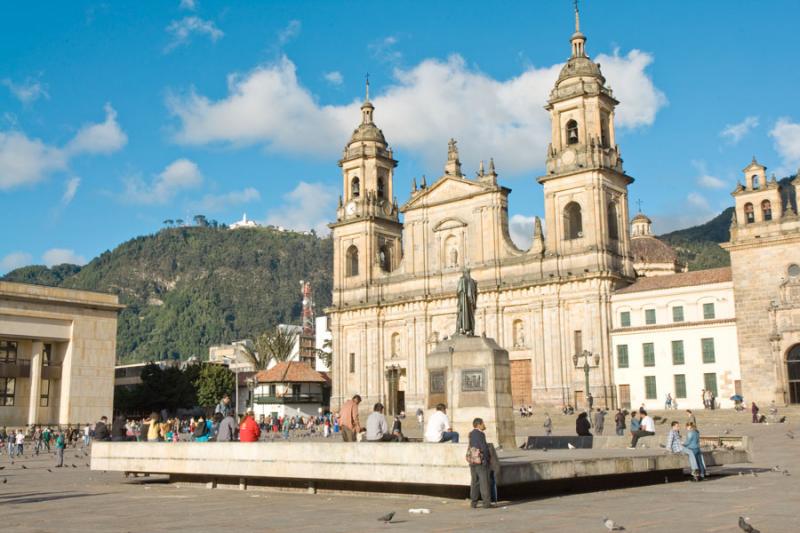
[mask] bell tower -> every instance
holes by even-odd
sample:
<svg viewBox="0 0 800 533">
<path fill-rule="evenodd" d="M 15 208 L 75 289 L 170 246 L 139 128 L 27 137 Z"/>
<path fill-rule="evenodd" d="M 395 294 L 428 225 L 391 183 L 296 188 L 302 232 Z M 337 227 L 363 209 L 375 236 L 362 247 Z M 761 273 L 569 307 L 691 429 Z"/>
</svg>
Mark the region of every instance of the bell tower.
<svg viewBox="0 0 800 533">
<path fill-rule="evenodd" d="M 595 267 L 600 270 L 617 270 L 627 276 L 633 276 L 628 225 L 628 186 L 634 179 L 624 173 L 620 151 L 615 139 L 614 120 L 615 107 L 619 104 L 608 86 L 599 65 L 590 59 L 585 48 L 587 37 L 580 31 L 579 11 L 575 6 L 575 30 L 570 39 L 572 54 L 562 69 L 545 107 L 551 116 L 551 139 L 546 156 L 546 174 L 537 180 L 544 186 L 545 202 L 546 238 L 545 248 L 547 253 L 562 256 L 592 252 L 601 252 Z"/>
<path fill-rule="evenodd" d="M 342 170 L 342 194 L 339 199 L 336 222 L 330 224 L 334 243 L 334 305 L 352 301 L 366 301 L 370 295 L 370 285 L 374 280 L 390 273 L 400 262 L 402 225 L 399 221 L 399 211 L 396 199 L 393 195 L 393 170 L 398 165 L 382 132 L 374 123 L 373 116 L 375 108 L 369 97 L 369 81 L 367 78 L 365 98 L 361 106 L 361 122 L 354 131 L 343 152 L 339 165 Z"/>
</svg>

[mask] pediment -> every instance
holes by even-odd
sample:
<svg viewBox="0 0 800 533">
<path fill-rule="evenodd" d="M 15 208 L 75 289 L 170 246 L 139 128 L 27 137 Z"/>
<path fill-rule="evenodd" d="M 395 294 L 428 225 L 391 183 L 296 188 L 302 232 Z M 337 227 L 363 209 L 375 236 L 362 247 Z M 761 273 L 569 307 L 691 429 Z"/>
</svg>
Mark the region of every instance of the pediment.
<svg viewBox="0 0 800 533">
<path fill-rule="evenodd" d="M 487 185 L 460 177 L 448 176 L 444 176 L 428 188 L 417 192 L 400 210 L 405 211 L 419 207 L 423 205 L 433 205 L 471 196 L 482 193 L 487 191 Z"/>
<path fill-rule="evenodd" d="M 462 220 L 458 218 L 452 217 L 453 218 L 448 218 L 438 223 L 433 229 L 434 233 L 435 232 L 454 229 L 467 226 L 467 223 Z"/>
</svg>

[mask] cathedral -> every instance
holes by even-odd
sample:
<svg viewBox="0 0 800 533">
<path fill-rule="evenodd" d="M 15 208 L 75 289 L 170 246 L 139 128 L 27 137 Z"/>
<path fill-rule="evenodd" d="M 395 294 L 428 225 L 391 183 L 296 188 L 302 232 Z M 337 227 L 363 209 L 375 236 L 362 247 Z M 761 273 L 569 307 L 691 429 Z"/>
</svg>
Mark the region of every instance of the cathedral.
<svg viewBox="0 0 800 533">
<path fill-rule="evenodd" d="M 685 271 L 672 250 L 645 232 L 649 222 L 641 213 L 630 229 L 628 187 L 635 180 L 625 171 L 614 128 L 616 101 L 598 65 L 587 54 L 576 11 L 575 31 L 571 37 L 571 55 L 562 69 L 546 103 L 552 124 L 544 174 L 538 178 L 544 192 L 544 221 L 536 217 L 531 248 L 522 251 L 510 239 L 508 225 L 508 189 L 500 185 L 492 159 L 472 178 L 463 174 L 456 141 L 450 140 L 443 174 L 435 181 L 414 183 L 410 199 L 400 205 L 393 193 L 394 169 L 398 164 L 383 132 L 377 126 L 368 93 L 361 107 L 361 121 L 346 145 L 341 159 L 342 191 L 335 222 L 330 224 L 334 244 L 333 293 L 329 314 L 333 341 L 333 410 L 356 392 L 369 404 L 382 400 L 391 414 L 423 407 L 427 384 L 425 357 L 439 341 L 455 333 L 456 285 L 463 270 L 468 267 L 479 288 L 475 332 L 493 338 L 510 352 L 514 404 L 573 405 L 590 391 L 597 405 L 618 406 L 614 350 L 610 333 L 615 327 L 611 296 L 645 276 L 669 277 Z M 738 205 L 750 188 L 736 192 L 738 220 L 748 216 Z M 739 230 L 730 246 L 744 248 L 745 230 Z M 765 180 L 762 195 L 778 203 Z M 757 363 L 752 370 L 759 373 L 763 365 Z"/>
</svg>

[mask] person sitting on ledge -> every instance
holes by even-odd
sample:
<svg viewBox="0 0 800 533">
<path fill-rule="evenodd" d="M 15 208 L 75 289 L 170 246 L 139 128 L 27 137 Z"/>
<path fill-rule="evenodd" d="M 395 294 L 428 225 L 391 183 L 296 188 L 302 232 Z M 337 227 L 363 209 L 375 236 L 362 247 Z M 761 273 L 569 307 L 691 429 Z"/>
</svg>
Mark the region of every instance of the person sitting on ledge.
<svg viewBox="0 0 800 533">
<path fill-rule="evenodd" d="M 386 420 L 383 414 L 384 408 L 383 404 L 379 402 L 374 405 L 374 409 L 367 419 L 366 424 L 366 432 L 365 437 L 367 441 L 376 442 L 384 442 L 395 441 L 397 440 L 394 435 L 390 433 Z"/>
<path fill-rule="evenodd" d="M 592 436 L 592 433 L 590 431 L 590 423 L 588 418 L 588 414 L 584 411 L 579 414 L 576 420 L 576 432 L 578 436 Z"/>
<path fill-rule="evenodd" d="M 257 442 L 260 436 L 260 430 L 254 418 L 254 412 L 252 408 L 247 407 L 245 416 L 240 425 L 239 432 L 239 436 L 240 442 Z"/>
<path fill-rule="evenodd" d="M 451 442 L 455 443 L 459 443 L 459 434 L 453 431 L 446 413 L 446 406 L 440 402 L 436 407 L 436 411 L 429 420 L 424 436 L 426 442 L 435 443 Z"/>
<path fill-rule="evenodd" d="M 641 419 L 641 425 L 639 430 L 632 432 L 633 436 L 629 449 L 635 449 L 640 438 L 646 436 L 650 436 L 655 435 L 655 424 L 653 420 L 644 409 L 640 409 Z"/>
</svg>

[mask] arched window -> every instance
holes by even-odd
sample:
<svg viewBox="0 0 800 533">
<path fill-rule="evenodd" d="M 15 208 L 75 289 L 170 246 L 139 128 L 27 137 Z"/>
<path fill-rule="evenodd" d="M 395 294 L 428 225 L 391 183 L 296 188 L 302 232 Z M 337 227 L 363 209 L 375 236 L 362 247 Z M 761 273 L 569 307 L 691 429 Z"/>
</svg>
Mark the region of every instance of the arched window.
<svg viewBox="0 0 800 533">
<path fill-rule="evenodd" d="M 754 214 L 754 208 L 752 203 L 748 203 L 744 205 L 745 220 L 747 224 L 753 223 L 755 221 Z"/>
<path fill-rule="evenodd" d="M 390 250 L 388 246 L 385 245 L 380 247 L 379 254 L 379 261 L 381 269 L 386 272 L 391 272 L 391 254 Z"/>
<path fill-rule="evenodd" d="M 377 192 L 378 198 L 384 198 L 384 183 L 383 178 L 378 178 L 377 183 Z"/>
<path fill-rule="evenodd" d="M 581 208 L 579 204 L 575 202 L 569 202 L 564 209 L 564 228 L 565 240 L 577 239 L 583 237 Z"/>
<path fill-rule="evenodd" d="M 522 320 L 518 319 L 513 322 L 513 345 L 515 348 L 524 347 L 525 345 L 524 328 L 524 324 Z"/>
<path fill-rule="evenodd" d="M 772 220 L 771 202 L 769 200 L 765 200 L 761 202 L 762 217 L 764 221 L 768 221 Z"/>
<path fill-rule="evenodd" d="M 568 145 L 575 144 L 579 143 L 578 130 L 578 123 L 574 120 L 569 120 L 566 124 L 566 136 Z"/>
<path fill-rule="evenodd" d="M 348 249 L 346 255 L 346 274 L 348 277 L 357 276 L 359 273 L 359 255 L 357 247 L 355 245 L 351 245 Z"/>
<path fill-rule="evenodd" d="M 618 221 L 616 203 L 612 202 L 608 204 L 608 210 L 607 214 L 608 220 L 608 226 L 609 238 L 615 240 L 619 240 Z"/>
<path fill-rule="evenodd" d="M 358 198 L 360 195 L 360 181 L 358 177 L 354 177 L 351 182 L 351 196 L 354 198 Z"/>
<path fill-rule="evenodd" d="M 755 190 L 760 188 L 760 183 L 759 176 L 757 175 L 753 175 L 752 178 L 752 188 Z"/>
<path fill-rule="evenodd" d="M 789 399 L 790 403 L 795 404 L 800 403 L 800 343 L 791 348 L 787 354 L 787 371 L 789 390 Z"/>
</svg>

